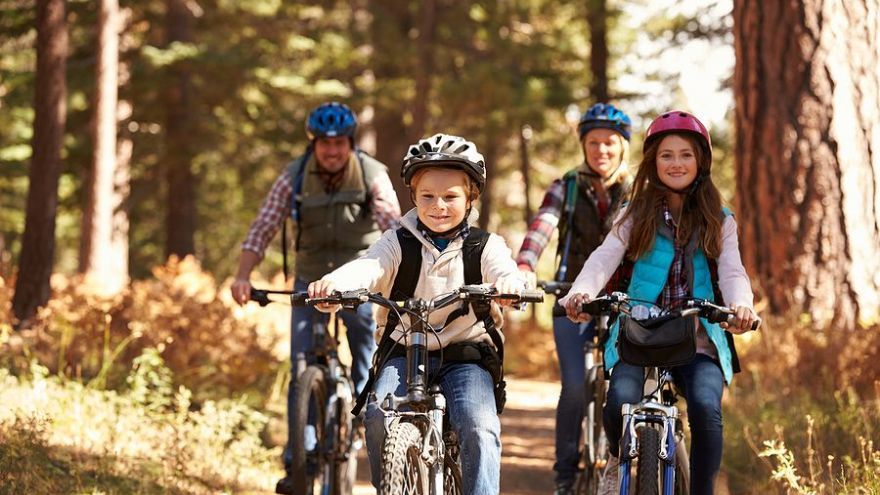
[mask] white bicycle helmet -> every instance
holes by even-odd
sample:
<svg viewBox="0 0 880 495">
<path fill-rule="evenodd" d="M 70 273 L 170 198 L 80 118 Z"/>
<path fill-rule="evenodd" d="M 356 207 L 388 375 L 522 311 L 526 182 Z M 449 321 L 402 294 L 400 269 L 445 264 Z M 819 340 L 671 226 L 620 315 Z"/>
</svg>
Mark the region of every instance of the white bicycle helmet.
<svg viewBox="0 0 880 495">
<path fill-rule="evenodd" d="M 468 174 L 477 184 L 479 191 L 482 192 L 486 183 L 486 169 L 483 155 L 478 151 L 475 144 L 459 136 L 438 133 L 428 138 L 423 139 L 409 148 L 402 165 L 401 174 L 407 187 L 411 185 L 411 179 L 418 170 L 429 167 L 448 167 L 460 169 Z"/>
</svg>

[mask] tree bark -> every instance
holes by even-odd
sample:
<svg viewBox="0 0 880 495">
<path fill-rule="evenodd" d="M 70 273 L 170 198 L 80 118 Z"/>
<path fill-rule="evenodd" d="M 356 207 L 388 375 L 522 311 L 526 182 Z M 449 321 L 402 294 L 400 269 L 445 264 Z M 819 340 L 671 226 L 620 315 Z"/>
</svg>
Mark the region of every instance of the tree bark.
<svg viewBox="0 0 880 495">
<path fill-rule="evenodd" d="M 608 65 L 609 51 L 607 43 L 607 21 L 608 15 L 607 11 L 606 0 L 589 0 L 587 17 L 590 30 L 590 62 L 591 76 L 590 93 L 595 102 L 605 102 L 609 101 L 608 78 Z"/>
<path fill-rule="evenodd" d="M 194 138 L 194 127 L 192 115 L 190 70 L 188 61 L 178 61 L 171 66 L 165 97 L 166 113 L 166 152 L 163 163 L 166 168 L 166 179 L 168 196 L 166 218 L 166 255 L 184 256 L 195 252 L 194 241 L 196 224 L 195 177 L 190 166 L 194 153 L 190 140 Z M 168 46 L 175 42 L 189 43 L 193 41 L 191 30 L 191 14 L 187 7 L 186 0 L 166 0 L 166 33 Z"/>
<path fill-rule="evenodd" d="M 23 234 L 18 274 L 13 302 L 13 312 L 18 319 L 23 321 L 33 316 L 37 308 L 46 304 L 50 295 L 50 278 L 53 267 L 55 244 L 55 221 L 58 199 L 58 185 L 62 164 L 62 151 L 66 117 L 66 85 L 65 74 L 68 49 L 68 35 L 65 20 L 65 0 L 37 0 L 37 64 L 35 88 L 35 113 L 32 146 L 33 153 L 29 175 L 29 186 L 26 210 L 25 230 Z"/>
<path fill-rule="evenodd" d="M 485 162 L 487 177 L 486 183 L 480 198 L 478 225 L 482 230 L 489 230 L 489 226 L 494 207 L 494 199 L 491 194 L 492 190 L 493 177 L 496 170 L 496 163 L 499 145 L 494 135 L 487 135 L 486 140 L 486 147 L 482 152 Z"/>
<path fill-rule="evenodd" d="M 117 176 L 117 128 L 120 18 L 118 0 L 100 0 L 98 23 L 98 52 L 96 68 L 96 90 L 94 102 L 93 133 L 94 145 L 88 203 L 83 215 L 83 248 L 80 271 L 85 274 L 90 286 L 99 294 L 109 296 L 119 293 L 128 282 L 128 267 L 127 216 L 123 208 L 125 198 L 123 194 L 127 188 L 127 171 L 121 171 L 122 178 Z"/>
<path fill-rule="evenodd" d="M 880 152 L 880 40 L 880 11 L 873 0 L 770 2 L 739 0 L 734 2 L 734 36 L 737 61 L 735 70 L 737 198 L 743 256 L 749 272 L 760 280 L 760 288 L 774 313 L 807 314 L 817 327 L 838 326 L 849 328 L 876 323 L 880 309 Z"/>
<path fill-rule="evenodd" d="M 432 50 L 436 20 L 436 0 L 421 0 L 420 5 L 417 50 L 417 60 L 415 64 L 415 98 L 412 105 L 413 110 L 412 123 L 408 132 L 409 140 L 412 144 L 424 136 L 428 115 L 428 104 L 431 85 L 435 64 Z"/>
</svg>

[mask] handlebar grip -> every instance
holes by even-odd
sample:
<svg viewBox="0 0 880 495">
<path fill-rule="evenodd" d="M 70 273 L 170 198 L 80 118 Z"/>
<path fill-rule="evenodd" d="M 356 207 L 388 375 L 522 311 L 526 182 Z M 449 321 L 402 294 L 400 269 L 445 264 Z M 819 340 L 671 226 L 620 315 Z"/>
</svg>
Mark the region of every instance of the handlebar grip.
<svg viewBox="0 0 880 495">
<path fill-rule="evenodd" d="M 307 305 L 308 293 L 306 292 L 293 292 L 290 296 L 291 305 L 295 307 L 303 307 Z"/>
<path fill-rule="evenodd" d="M 253 301 L 258 302 L 261 307 L 265 307 L 267 305 L 272 302 L 268 297 L 268 293 L 264 290 L 257 289 L 252 287 L 249 295 L 249 299 Z"/>
<path fill-rule="evenodd" d="M 582 304 L 581 307 L 581 311 L 595 316 L 601 313 L 608 311 L 609 305 L 607 301 L 598 299 Z"/>
<path fill-rule="evenodd" d="M 543 302 L 544 298 L 544 292 L 535 290 L 524 290 L 521 294 L 518 301 L 525 302 L 538 303 Z"/>
<path fill-rule="evenodd" d="M 706 319 L 711 323 L 720 323 L 724 322 L 732 325 L 735 319 L 735 314 L 718 310 L 714 310 Z M 759 319 L 757 319 L 752 322 L 751 326 L 751 330 L 758 330 L 762 322 L 763 321 Z"/>
</svg>

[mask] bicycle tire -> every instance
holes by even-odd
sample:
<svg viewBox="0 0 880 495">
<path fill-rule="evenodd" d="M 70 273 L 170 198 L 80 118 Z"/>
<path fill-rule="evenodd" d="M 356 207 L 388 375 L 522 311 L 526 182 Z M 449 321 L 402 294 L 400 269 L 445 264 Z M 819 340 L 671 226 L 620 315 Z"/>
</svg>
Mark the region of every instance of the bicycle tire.
<svg viewBox="0 0 880 495">
<path fill-rule="evenodd" d="M 678 440 L 676 444 L 675 461 L 676 465 L 675 474 L 675 484 L 674 495 L 690 495 L 690 476 L 689 453 L 683 438 Z"/>
<path fill-rule="evenodd" d="M 661 482 L 659 457 L 660 439 L 660 431 L 650 426 L 646 425 L 638 429 L 638 452 L 636 482 L 636 495 L 659 495 L 661 492 Z"/>
<path fill-rule="evenodd" d="M 460 468 L 458 462 L 450 456 L 447 455 L 444 461 L 444 495 L 463 495 L 463 488 Z"/>
<path fill-rule="evenodd" d="M 296 400 L 294 406 L 293 431 L 289 433 L 291 437 L 293 456 L 291 470 L 294 492 L 298 494 L 314 495 L 316 486 L 322 486 L 326 483 L 332 484 L 332 480 L 322 480 L 324 463 L 328 461 L 317 452 L 324 441 L 324 433 L 326 422 L 326 411 L 327 391 L 324 370 L 317 366 L 308 366 L 293 385 L 297 388 Z M 314 427 L 315 448 L 309 452 L 306 447 L 307 427 Z M 322 492 L 319 487 L 318 493 Z"/>
<path fill-rule="evenodd" d="M 335 410 L 337 419 L 335 423 L 337 431 L 336 438 L 340 440 L 337 442 L 336 455 L 339 460 L 335 467 L 335 481 L 332 487 L 332 495 L 351 495 L 355 483 L 357 468 L 357 450 L 354 446 L 355 437 L 358 433 L 351 414 L 352 402 L 351 396 L 347 394 L 344 398 L 339 398 Z"/>
<path fill-rule="evenodd" d="M 607 462 L 608 450 L 608 444 L 602 421 L 602 412 L 604 404 L 606 382 L 602 373 L 598 367 L 593 367 L 585 379 L 584 392 L 587 399 L 586 403 L 582 428 L 582 436 L 583 440 L 581 458 L 575 480 L 575 495 L 594 495 L 598 493 L 599 483 L 603 473 L 604 466 Z"/>
<path fill-rule="evenodd" d="M 418 427 L 412 423 L 400 421 L 392 424 L 389 428 L 382 451 L 380 495 L 427 495 L 429 491 L 429 481 L 428 468 L 420 454 L 422 446 L 422 434 Z"/>
</svg>

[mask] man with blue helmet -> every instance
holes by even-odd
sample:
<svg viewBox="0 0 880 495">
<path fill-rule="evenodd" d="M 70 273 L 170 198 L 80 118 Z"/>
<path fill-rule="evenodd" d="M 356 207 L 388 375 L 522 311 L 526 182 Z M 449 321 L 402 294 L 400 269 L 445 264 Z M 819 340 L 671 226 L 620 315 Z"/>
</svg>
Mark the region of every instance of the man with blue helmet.
<svg viewBox="0 0 880 495">
<path fill-rule="evenodd" d="M 572 282 L 588 257 L 601 243 L 611 226 L 616 208 L 628 193 L 632 180 L 627 167 L 628 148 L 631 131 L 631 120 L 626 114 L 611 104 L 596 103 L 583 114 L 578 124 L 578 135 L 584 155 L 584 163 L 553 182 L 547 191 L 541 207 L 530 225 L 517 257 L 518 266 L 534 283 L 534 273 L 539 257 L 555 232 L 559 230 L 555 281 Z M 554 303 L 553 314 L 553 327 L 562 385 L 557 408 L 555 464 L 557 495 L 574 494 L 574 480 L 578 468 L 581 428 L 585 407 L 584 386 L 584 344 L 594 336 L 592 326 L 585 323 L 574 323 L 566 317 L 564 308 Z"/>
<path fill-rule="evenodd" d="M 240 305 L 249 301 L 251 272 L 263 258 L 266 247 L 288 217 L 295 223 L 294 248 L 296 252 L 294 290 L 305 291 L 309 283 L 347 262 L 360 256 L 389 228 L 396 228 L 400 217 L 400 207 L 385 165 L 355 147 L 356 117 L 346 105 L 330 101 L 319 106 L 310 113 L 306 125 L 306 132 L 310 142 L 305 153 L 289 164 L 272 186 L 242 245 L 238 268 L 231 290 L 234 298 Z M 348 310 L 339 313 L 346 327 L 349 346 L 353 359 L 351 372 L 357 393 L 365 385 L 375 346 L 374 333 L 376 328 L 370 304 L 363 304 L 356 311 Z M 288 427 L 292 430 L 297 358 L 305 353 L 310 345 L 310 327 L 315 310 L 309 307 L 295 309 L 292 319 L 291 355 L 293 371 L 288 394 Z M 276 493 L 292 493 L 293 486 L 290 469 L 293 458 L 292 449 L 303 448 L 288 444 L 283 455 L 287 476 L 278 482 Z"/>
</svg>

